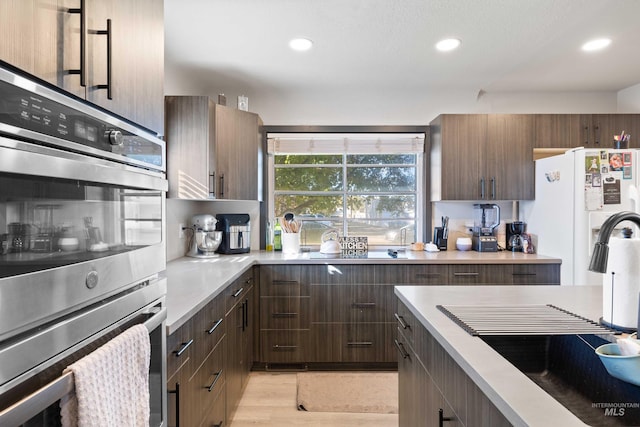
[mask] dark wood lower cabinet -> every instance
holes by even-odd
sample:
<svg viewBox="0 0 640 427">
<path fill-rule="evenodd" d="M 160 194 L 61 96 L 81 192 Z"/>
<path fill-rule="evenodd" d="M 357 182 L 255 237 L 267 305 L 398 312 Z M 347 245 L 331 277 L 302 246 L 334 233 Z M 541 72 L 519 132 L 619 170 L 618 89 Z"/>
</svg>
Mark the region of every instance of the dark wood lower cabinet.
<svg viewBox="0 0 640 427">
<path fill-rule="evenodd" d="M 232 418 L 248 379 L 248 374 L 253 363 L 253 330 L 254 314 L 253 270 L 250 269 L 179 328 L 167 338 L 167 396 L 168 427 L 216 426 L 221 427 L 227 425 Z"/>
<path fill-rule="evenodd" d="M 399 427 L 433 426 L 446 427 L 460 426 L 465 427 L 506 427 L 511 425 L 508 421 L 428 331 L 417 321 L 403 304 L 399 303 L 398 335 L 395 344 L 398 355 L 399 385 Z"/>
</svg>

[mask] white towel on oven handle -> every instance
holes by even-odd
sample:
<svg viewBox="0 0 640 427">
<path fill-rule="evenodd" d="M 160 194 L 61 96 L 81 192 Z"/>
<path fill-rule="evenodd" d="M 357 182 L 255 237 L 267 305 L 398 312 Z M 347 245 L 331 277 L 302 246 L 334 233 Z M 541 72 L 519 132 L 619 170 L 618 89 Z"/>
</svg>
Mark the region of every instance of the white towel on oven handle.
<svg viewBox="0 0 640 427">
<path fill-rule="evenodd" d="M 147 328 L 140 324 L 130 328 L 88 355 L 67 367 L 64 372 L 74 372 L 75 392 L 61 400 L 62 427 L 148 426 L 150 414 L 149 397 L 149 372 L 151 345 Z"/>
</svg>

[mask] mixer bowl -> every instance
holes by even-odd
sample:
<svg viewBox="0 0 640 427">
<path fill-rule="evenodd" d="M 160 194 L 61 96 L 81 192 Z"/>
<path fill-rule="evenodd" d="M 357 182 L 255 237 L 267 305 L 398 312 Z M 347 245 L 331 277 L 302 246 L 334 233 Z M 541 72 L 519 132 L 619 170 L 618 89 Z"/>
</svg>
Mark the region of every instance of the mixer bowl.
<svg viewBox="0 0 640 427">
<path fill-rule="evenodd" d="M 195 232 L 195 237 L 198 250 L 205 254 L 213 253 L 217 250 L 220 245 L 222 241 L 223 231 L 205 231 L 199 230 Z"/>
</svg>

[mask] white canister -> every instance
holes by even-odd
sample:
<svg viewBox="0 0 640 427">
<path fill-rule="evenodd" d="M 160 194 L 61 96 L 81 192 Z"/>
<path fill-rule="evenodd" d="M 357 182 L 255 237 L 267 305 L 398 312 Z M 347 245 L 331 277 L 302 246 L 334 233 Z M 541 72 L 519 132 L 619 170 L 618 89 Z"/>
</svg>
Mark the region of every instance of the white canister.
<svg viewBox="0 0 640 427">
<path fill-rule="evenodd" d="M 636 329 L 638 325 L 639 300 L 636 296 L 640 293 L 640 248 L 640 238 L 610 238 L 607 271 L 603 277 L 603 321 L 614 327 L 624 329 Z"/>
<path fill-rule="evenodd" d="M 282 252 L 288 254 L 296 254 L 300 252 L 300 233 L 293 233 L 283 232 L 281 238 L 282 236 Z"/>
</svg>

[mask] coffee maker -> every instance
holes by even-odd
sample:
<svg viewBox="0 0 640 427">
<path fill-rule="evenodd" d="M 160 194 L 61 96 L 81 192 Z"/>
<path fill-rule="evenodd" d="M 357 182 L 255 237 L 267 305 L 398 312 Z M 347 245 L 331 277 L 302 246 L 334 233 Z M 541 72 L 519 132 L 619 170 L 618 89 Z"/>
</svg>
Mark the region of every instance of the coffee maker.
<svg viewBox="0 0 640 427">
<path fill-rule="evenodd" d="M 526 224 L 521 221 L 515 221 L 506 223 L 506 233 L 505 237 L 506 243 L 506 248 L 508 251 L 519 252 L 523 252 L 523 235 L 526 229 Z"/>
<path fill-rule="evenodd" d="M 250 235 L 250 216 L 247 214 L 216 214 L 217 222 L 216 229 L 222 232 L 222 241 L 217 251 L 223 254 L 237 254 L 250 252 L 250 246 L 251 242 Z"/>
<path fill-rule="evenodd" d="M 495 204 L 474 204 L 475 215 L 474 226 L 472 230 L 472 249 L 481 252 L 497 252 L 498 248 L 496 233 L 496 229 L 500 223 L 500 207 Z"/>
</svg>

